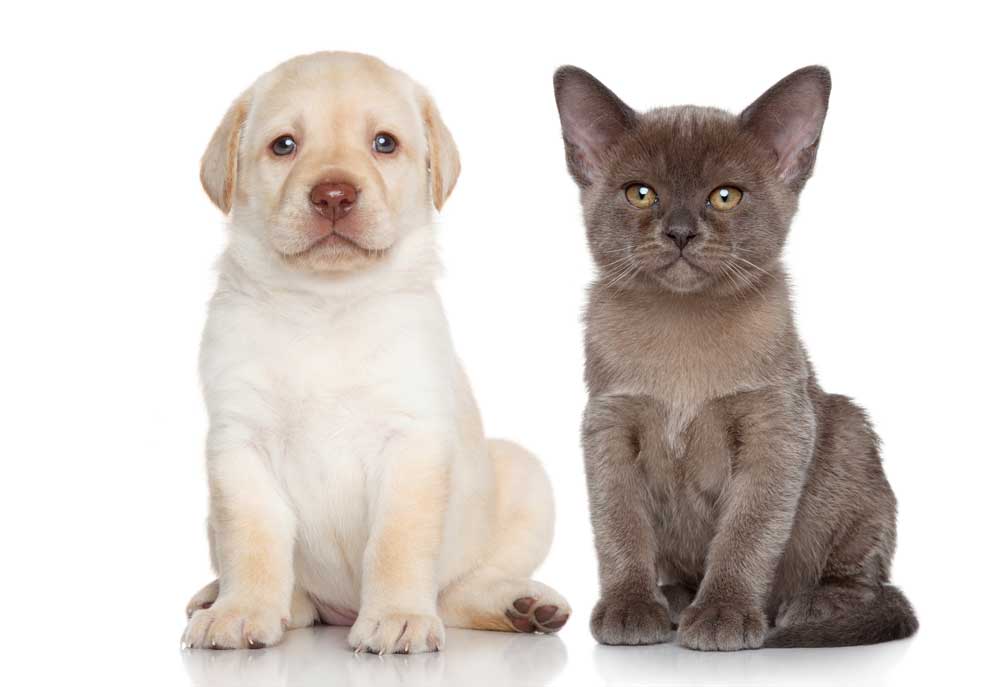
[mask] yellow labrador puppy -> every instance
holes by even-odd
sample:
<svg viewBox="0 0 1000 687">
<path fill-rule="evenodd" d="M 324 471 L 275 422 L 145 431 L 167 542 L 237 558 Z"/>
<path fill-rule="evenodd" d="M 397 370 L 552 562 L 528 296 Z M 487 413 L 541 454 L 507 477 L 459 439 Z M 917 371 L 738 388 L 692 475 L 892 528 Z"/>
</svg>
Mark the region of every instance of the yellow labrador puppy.
<svg viewBox="0 0 1000 687">
<path fill-rule="evenodd" d="M 259 78 L 228 110 L 203 156 L 201 179 L 210 199 L 230 217 L 230 232 L 203 339 L 201 369 L 210 423 L 207 445 L 210 551 L 219 578 L 193 596 L 183 643 L 194 648 L 254 648 L 276 643 L 285 630 L 320 622 L 352 626 L 348 640 L 355 649 L 381 653 L 434 651 L 444 646 L 444 626 L 508 631 L 556 631 L 568 620 L 570 607 L 556 591 L 528 577 L 549 550 L 553 528 L 551 487 L 537 459 L 513 443 L 485 439 L 474 399 L 453 347 L 434 281 L 438 267 L 431 224 L 459 175 L 459 156 L 451 136 L 428 93 L 405 75 L 366 55 L 323 52 L 293 59 Z"/>
</svg>

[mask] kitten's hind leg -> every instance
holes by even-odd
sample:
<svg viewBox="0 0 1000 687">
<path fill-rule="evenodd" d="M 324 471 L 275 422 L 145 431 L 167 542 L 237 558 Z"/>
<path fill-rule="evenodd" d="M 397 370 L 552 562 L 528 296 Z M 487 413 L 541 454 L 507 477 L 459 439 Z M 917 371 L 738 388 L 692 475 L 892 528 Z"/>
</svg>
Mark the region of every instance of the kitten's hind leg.
<svg viewBox="0 0 1000 687">
<path fill-rule="evenodd" d="M 774 587 L 776 599 L 775 626 L 765 639 L 765 647 L 808 647 L 864 645 L 908 637 L 917 630 L 918 623 L 910 603 L 898 588 L 887 583 L 895 542 L 895 499 L 880 462 L 878 440 L 862 409 L 845 397 L 832 394 L 818 399 L 822 419 L 810 479 L 799 502 L 800 521 L 791 538 L 782 570 Z M 796 571 L 816 569 L 818 579 L 797 579 Z M 829 542 L 829 547 L 817 546 L 821 542 Z"/>
<path fill-rule="evenodd" d="M 822 585 L 814 590 L 797 595 L 784 604 L 777 619 L 778 625 L 765 637 L 764 648 L 852 646 L 879 643 L 909 637 L 917 631 L 918 622 L 911 605 L 899 589 L 889 584 L 879 584 L 864 591 L 838 585 Z"/>
<path fill-rule="evenodd" d="M 829 581 L 809 590 L 800 593 L 784 601 L 779 608 L 775 620 L 775 626 L 779 628 L 810 623 L 824 622 L 835 616 L 845 615 L 872 602 L 877 592 L 875 588 L 857 581 Z"/>
<path fill-rule="evenodd" d="M 679 622 L 680 615 L 692 602 L 695 598 L 696 592 L 685 586 L 677 584 L 668 584 L 666 585 L 660 585 L 660 589 L 667 601 L 671 622 L 675 627 Z"/>
</svg>

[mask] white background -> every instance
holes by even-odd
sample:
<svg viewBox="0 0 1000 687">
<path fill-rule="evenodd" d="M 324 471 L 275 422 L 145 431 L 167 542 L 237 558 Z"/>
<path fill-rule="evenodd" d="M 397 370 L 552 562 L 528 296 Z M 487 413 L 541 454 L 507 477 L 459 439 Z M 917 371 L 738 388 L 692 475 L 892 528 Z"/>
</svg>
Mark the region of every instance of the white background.
<svg viewBox="0 0 1000 687">
<path fill-rule="evenodd" d="M 751 3 L 588 3 L 479 6 L 330 1 L 318 3 L 143 3 L 6 6 L 3 19 L 0 193 L 2 225 L 2 421 L 0 683 L 81 682 L 99 684 L 717 684 L 906 684 L 993 679 L 998 607 L 994 593 L 998 464 L 997 253 L 1000 246 L 997 123 L 997 14 L 993 5 L 868 5 L 857 12 L 799 2 L 763 9 Z M 351 657 L 342 630 L 299 631 L 265 652 L 179 652 L 185 600 L 210 577 L 203 525 L 207 505 L 201 453 L 205 422 L 195 370 L 200 333 L 224 220 L 199 189 L 198 159 L 225 107 L 258 74 L 293 55 L 325 48 L 370 52 L 412 74 L 432 90 L 463 154 L 463 175 L 441 218 L 440 239 L 448 272 L 441 283 L 458 349 L 472 378 L 490 435 L 514 437 L 540 454 L 555 484 L 558 507 L 556 543 L 539 576 L 569 597 L 577 613 L 558 639 L 451 631 L 443 656 Z M 796 288 L 798 323 L 826 389 L 851 394 L 869 409 L 884 440 L 884 462 L 901 504 L 895 578 L 917 607 L 923 627 L 914 640 L 865 648 L 697 654 L 670 645 L 637 649 L 596 647 L 586 627 L 597 584 L 577 432 L 583 404 L 580 309 L 591 269 L 574 188 L 565 169 L 550 77 L 563 62 L 587 67 L 637 109 L 690 102 L 739 110 L 785 73 L 812 62 L 830 66 L 835 84 L 815 175 L 805 191 L 786 255 Z"/>
</svg>

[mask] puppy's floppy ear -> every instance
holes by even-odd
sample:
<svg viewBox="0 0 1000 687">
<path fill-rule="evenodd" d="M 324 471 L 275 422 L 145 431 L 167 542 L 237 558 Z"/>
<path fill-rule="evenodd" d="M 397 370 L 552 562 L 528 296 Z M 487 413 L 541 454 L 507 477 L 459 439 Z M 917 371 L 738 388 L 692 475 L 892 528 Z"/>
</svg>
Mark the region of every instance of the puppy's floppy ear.
<svg viewBox="0 0 1000 687">
<path fill-rule="evenodd" d="M 432 98 L 421 88 L 420 95 L 421 116 L 424 122 L 428 148 L 428 159 L 427 164 L 433 200 L 436 209 L 440 211 L 456 184 L 461 168 L 459 154 L 455 141 L 445 124 Z"/>
<path fill-rule="evenodd" d="M 573 66 L 563 66 L 556 71 L 553 79 L 556 100 L 562 127 L 568 169 L 574 179 L 581 186 L 589 185 L 598 166 L 602 153 L 636 122 L 636 113 L 599 81 L 586 71 Z"/>
<path fill-rule="evenodd" d="M 200 177 L 203 188 L 214 204 L 226 214 L 230 211 L 236 182 L 238 151 L 241 131 L 245 122 L 250 103 L 249 91 L 244 93 L 233 102 L 215 131 L 202 157 Z"/>
<path fill-rule="evenodd" d="M 795 188 L 801 188 L 812 173 L 831 90 L 831 78 L 828 70 L 820 66 L 810 66 L 795 71 L 774 85 L 741 113 L 740 120 L 743 126 L 774 151 L 777 172 L 781 179 Z"/>
</svg>

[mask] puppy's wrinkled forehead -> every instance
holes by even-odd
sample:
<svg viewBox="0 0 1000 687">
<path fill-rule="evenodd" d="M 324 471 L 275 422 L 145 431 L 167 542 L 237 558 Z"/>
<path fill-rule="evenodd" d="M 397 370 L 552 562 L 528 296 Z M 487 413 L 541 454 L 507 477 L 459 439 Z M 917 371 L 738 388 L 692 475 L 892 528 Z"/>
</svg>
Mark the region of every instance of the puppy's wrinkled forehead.
<svg viewBox="0 0 1000 687">
<path fill-rule="evenodd" d="M 384 129 L 411 139 L 420 132 L 421 118 L 417 97 L 418 87 L 410 78 L 373 57 L 350 53 L 332 53 L 295 58 L 261 77 L 254 87 L 253 105 L 247 124 L 248 133 L 255 138 L 265 138 L 286 133 L 305 137 L 322 133 L 324 137 L 334 135 L 339 131 L 348 136 Z"/>
</svg>

